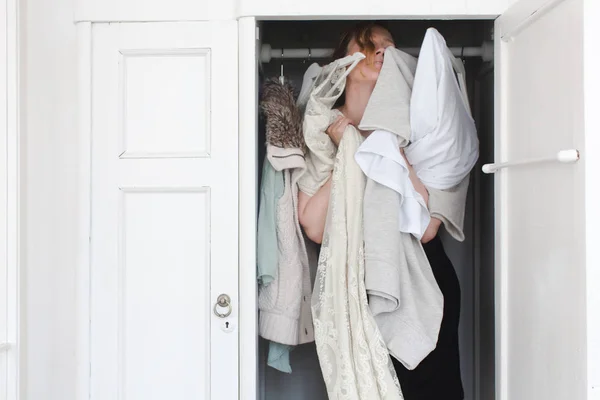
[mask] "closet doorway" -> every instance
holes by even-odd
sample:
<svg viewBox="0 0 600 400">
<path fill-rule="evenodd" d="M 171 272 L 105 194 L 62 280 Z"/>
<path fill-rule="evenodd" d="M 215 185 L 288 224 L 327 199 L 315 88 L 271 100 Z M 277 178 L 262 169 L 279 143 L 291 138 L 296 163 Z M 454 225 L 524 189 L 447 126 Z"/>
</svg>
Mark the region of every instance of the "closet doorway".
<svg viewBox="0 0 600 400">
<path fill-rule="evenodd" d="M 464 54 L 470 101 L 480 140 L 480 159 L 472 173 L 465 222 L 466 242 L 456 243 L 444 236 L 444 244 L 460 278 L 462 293 L 460 336 L 462 377 L 467 399 L 585 398 L 581 377 L 586 376 L 586 354 L 579 345 L 585 343 L 586 321 L 584 313 L 572 311 L 585 309 L 585 280 L 584 243 L 575 239 L 585 236 L 583 163 L 568 165 L 550 162 L 505 169 L 493 176 L 481 173 L 483 163 L 547 158 L 564 149 L 583 149 L 582 3 L 578 0 L 548 2 L 522 1 L 495 20 L 441 20 L 395 19 L 386 21 L 400 49 L 418 47 L 427 27 L 436 27 L 451 48 L 481 47 L 483 42 L 494 42 L 493 62 Z M 285 49 L 326 49 L 335 47 L 339 33 L 357 20 L 280 21 L 249 18 L 240 18 L 240 66 L 248 69 L 240 75 L 240 126 L 257 125 L 254 141 L 243 137 L 240 142 L 240 198 L 257 194 L 264 139 L 258 116 L 259 87 L 263 79 L 280 75 L 282 65 L 286 75 L 299 89 L 303 72 L 311 63 L 305 58 L 285 59 Z M 257 391 L 260 399 L 326 399 L 314 345 L 301 346 L 292 352 L 292 374 L 286 375 L 266 367 L 264 342 L 259 338 L 258 363 L 249 348 L 251 331 L 255 341 L 257 310 L 247 315 L 257 288 L 243 264 L 240 270 L 240 293 L 242 313 L 240 370 L 243 394 L 255 371 L 259 377 Z M 241 204 L 241 258 L 256 241 L 252 220 L 256 218 L 256 208 Z M 265 44 L 271 45 L 271 61 L 261 62 L 261 50 Z M 557 48 L 563 49 L 565 58 L 575 63 L 555 63 Z M 257 28 L 256 42 L 247 36 Z M 557 192 L 557 182 L 569 188 Z M 246 185 L 244 177 L 251 178 L 254 186 Z M 253 162 L 252 174 L 243 170 Z M 562 93 L 559 103 L 553 94 Z M 255 43 L 253 50 L 243 44 Z M 283 64 L 279 56 L 284 48 Z"/>
<path fill-rule="evenodd" d="M 391 20 L 383 22 L 392 34 L 398 48 L 417 54 L 427 28 L 434 27 L 444 36 L 448 45 L 464 62 L 472 112 L 477 125 L 480 144 L 479 162 L 472 172 L 464 222 L 465 242 L 457 242 L 442 230 L 441 234 L 445 249 L 455 268 L 461 284 L 461 319 L 459 327 L 462 377 L 466 400 L 491 399 L 494 395 L 494 231 L 493 176 L 481 173 L 481 165 L 494 161 L 494 116 L 493 21 L 485 20 Z M 305 70 L 314 62 L 324 65 L 329 62 L 326 50 L 337 46 L 339 35 L 358 21 L 264 21 L 259 25 L 260 35 L 259 86 L 266 79 L 279 76 L 282 72 L 299 92 Z M 299 346 L 291 354 L 292 374 L 286 374 L 267 366 L 267 342 L 260 338 L 259 345 L 260 400 L 286 399 L 295 400 L 307 399 L 326 400 L 327 396 L 314 343 Z M 260 118 L 257 148 L 259 149 L 257 173 L 261 172 L 265 149 L 264 120 Z"/>
</svg>

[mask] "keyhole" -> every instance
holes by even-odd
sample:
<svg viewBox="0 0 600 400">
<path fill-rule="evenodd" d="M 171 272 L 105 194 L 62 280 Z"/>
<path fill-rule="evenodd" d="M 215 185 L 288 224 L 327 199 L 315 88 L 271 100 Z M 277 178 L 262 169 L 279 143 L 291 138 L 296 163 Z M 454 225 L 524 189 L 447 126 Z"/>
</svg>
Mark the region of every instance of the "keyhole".
<svg viewBox="0 0 600 400">
<path fill-rule="evenodd" d="M 226 328 L 230 327 L 229 326 L 229 322 L 226 322 Z"/>
</svg>

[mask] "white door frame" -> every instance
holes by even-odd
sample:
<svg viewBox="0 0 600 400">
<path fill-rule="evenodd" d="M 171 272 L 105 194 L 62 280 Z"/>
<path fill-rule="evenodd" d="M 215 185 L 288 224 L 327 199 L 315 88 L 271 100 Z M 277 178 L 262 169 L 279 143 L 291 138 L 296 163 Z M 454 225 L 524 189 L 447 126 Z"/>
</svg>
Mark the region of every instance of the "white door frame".
<svg viewBox="0 0 600 400">
<path fill-rule="evenodd" d="M 239 76 L 238 109 L 239 114 L 238 145 L 239 169 L 238 173 L 239 187 L 238 191 L 239 223 L 239 308 L 239 400 L 259 400 L 257 363 L 258 357 L 258 311 L 256 273 L 256 222 L 258 187 L 256 166 L 258 162 L 258 151 L 256 133 L 258 128 L 257 51 L 258 41 L 255 17 L 243 17 L 238 19 L 238 50 Z"/>
<path fill-rule="evenodd" d="M 20 331 L 19 327 L 20 315 L 20 158 L 20 88 L 19 69 L 20 65 L 19 16 L 19 0 L 2 0 L 0 15 L 0 85 L 0 93 L 4 94 L 0 103 L 0 123 L 2 135 L 0 142 L 0 201 L 1 205 L 0 218 L 0 226 L 6 227 L 0 234 L 0 291 L 4 291 L 6 285 L 6 296 L 0 300 L 0 324 L 6 324 L 6 330 L 0 337 L 0 361 L 3 365 L 0 371 L 6 372 L 0 378 L 0 384 L 6 382 L 6 398 L 4 393 L 0 394 L 1 399 L 12 400 L 19 400 L 19 379 Z"/>
<path fill-rule="evenodd" d="M 238 18 L 239 42 L 239 163 L 239 259 L 240 323 L 240 359 L 239 366 L 240 388 L 240 400 L 252 400 L 259 399 L 258 372 L 257 364 L 258 332 L 257 326 L 258 316 L 256 273 L 256 223 L 258 183 L 256 170 L 258 145 L 255 135 L 246 135 L 249 127 L 254 127 L 257 133 L 258 94 L 257 83 L 257 64 L 260 41 L 257 28 L 257 20 L 302 20 L 353 19 L 375 19 L 369 15 L 358 16 L 345 14 L 306 17 L 292 14 L 272 16 L 264 19 L 259 16 L 247 16 Z M 432 19 L 431 15 L 406 14 L 381 14 L 378 18 L 422 20 Z M 472 13 L 461 15 L 451 15 L 451 20 L 471 19 L 494 20 L 494 16 Z M 496 326 L 496 334 L 499 338 L 499 326 Z M 499 390 L 498 380 L 495 391 Z M 480 379 L 476 373 L 474 379 Z"/>
<path fill-rule="evenodd" d="M 90 399 L 90 377 L 91 369 L 90 346 L 90 276 L 91 254 L 90 250 L 91 232 L 91 165 L 92 103 L 91 99 L 92 93 L 92 22 L 78 22 L 77 26 L 78 74 L 77 78 L 78 98 L 78 118 L 77 127 L 80 139 L 79 162 L 78 162 L 80 174 L 78 187 L 82 188 L 79 206 L 79 228 L 78 259 L 76 273 L 77 325 L 77 361 L 76 398 L 80 400 Z"/>
</svg>

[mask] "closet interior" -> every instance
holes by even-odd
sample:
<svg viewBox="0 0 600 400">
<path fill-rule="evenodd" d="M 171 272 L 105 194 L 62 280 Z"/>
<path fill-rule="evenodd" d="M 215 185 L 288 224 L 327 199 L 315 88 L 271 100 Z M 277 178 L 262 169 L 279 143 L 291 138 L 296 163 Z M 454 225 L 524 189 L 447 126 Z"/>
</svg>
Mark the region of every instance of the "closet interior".
<svg viewBox="0 0 600 400">
<path fill-rule="evenodd" d="M 477 128 L 480 146 L 479 160 L 471 174 L 464 224 L 465 242 L 459 243 L 441 230 L 444 247 L 456 270 L 461 286 L 460 349 L 462 378 L 466 400 L 490 400 L 495 397 L 494 284 L 494 189 L 493 176 L 481 173 L 481 165 L 494 161 L 494 101 L 493 20 L 394 20 L 384 22 L 392 34 L 399 49 L 419 49 L 427 28 L 434 27 L 443 35 L 449 48 L 454 48 L 454 54 L 462 58 L 465 66 L 470 105 Z M 323 65 L 329 62 L 318 50 L 335 48 L 341 33 L 358 21 L 262 21 L 259 26 L 262 57 L 259 61 L 259 99 L 261 84 L 268 78 L 280 76 L 282 70 L 285 77 L 299 92 L 304 72 L 314 61 Z M 267 342 L 259 337 L 259 399 L 264 400 L 326 400 L 327 396 L 314 343 L 299 345 L 290 354 L 292 374 L 283 373 L 267 366 Z M 265 152 L 264 119 L 260 116 L 258 133 L 258 183 L 260 179 Z M 484 54 L 474 55 L 478 48 L 482 48 Z M 284 59 L 277 55 L 282 48 Z"/>
</svg>

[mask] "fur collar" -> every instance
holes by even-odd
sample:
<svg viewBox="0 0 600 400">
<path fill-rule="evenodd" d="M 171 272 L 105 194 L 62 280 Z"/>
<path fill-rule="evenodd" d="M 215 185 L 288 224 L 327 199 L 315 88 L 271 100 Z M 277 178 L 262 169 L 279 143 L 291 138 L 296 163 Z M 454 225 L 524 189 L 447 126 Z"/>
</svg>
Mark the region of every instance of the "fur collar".
<svg viewBox="0 0 600 400">
<path fill-rule="evenodd" d="M 271 78 L 264 83 L 262 99 L 260 106 L 266 118 L 266 142 L 271 145 L 284 148 L 300 148 L 305 154 L 305 143 L 302 131 L 302 117 L 294 99 L 294 87 L 287 82 L 283 85 L 279 82 L 279 78 Z"/>
</svg>

